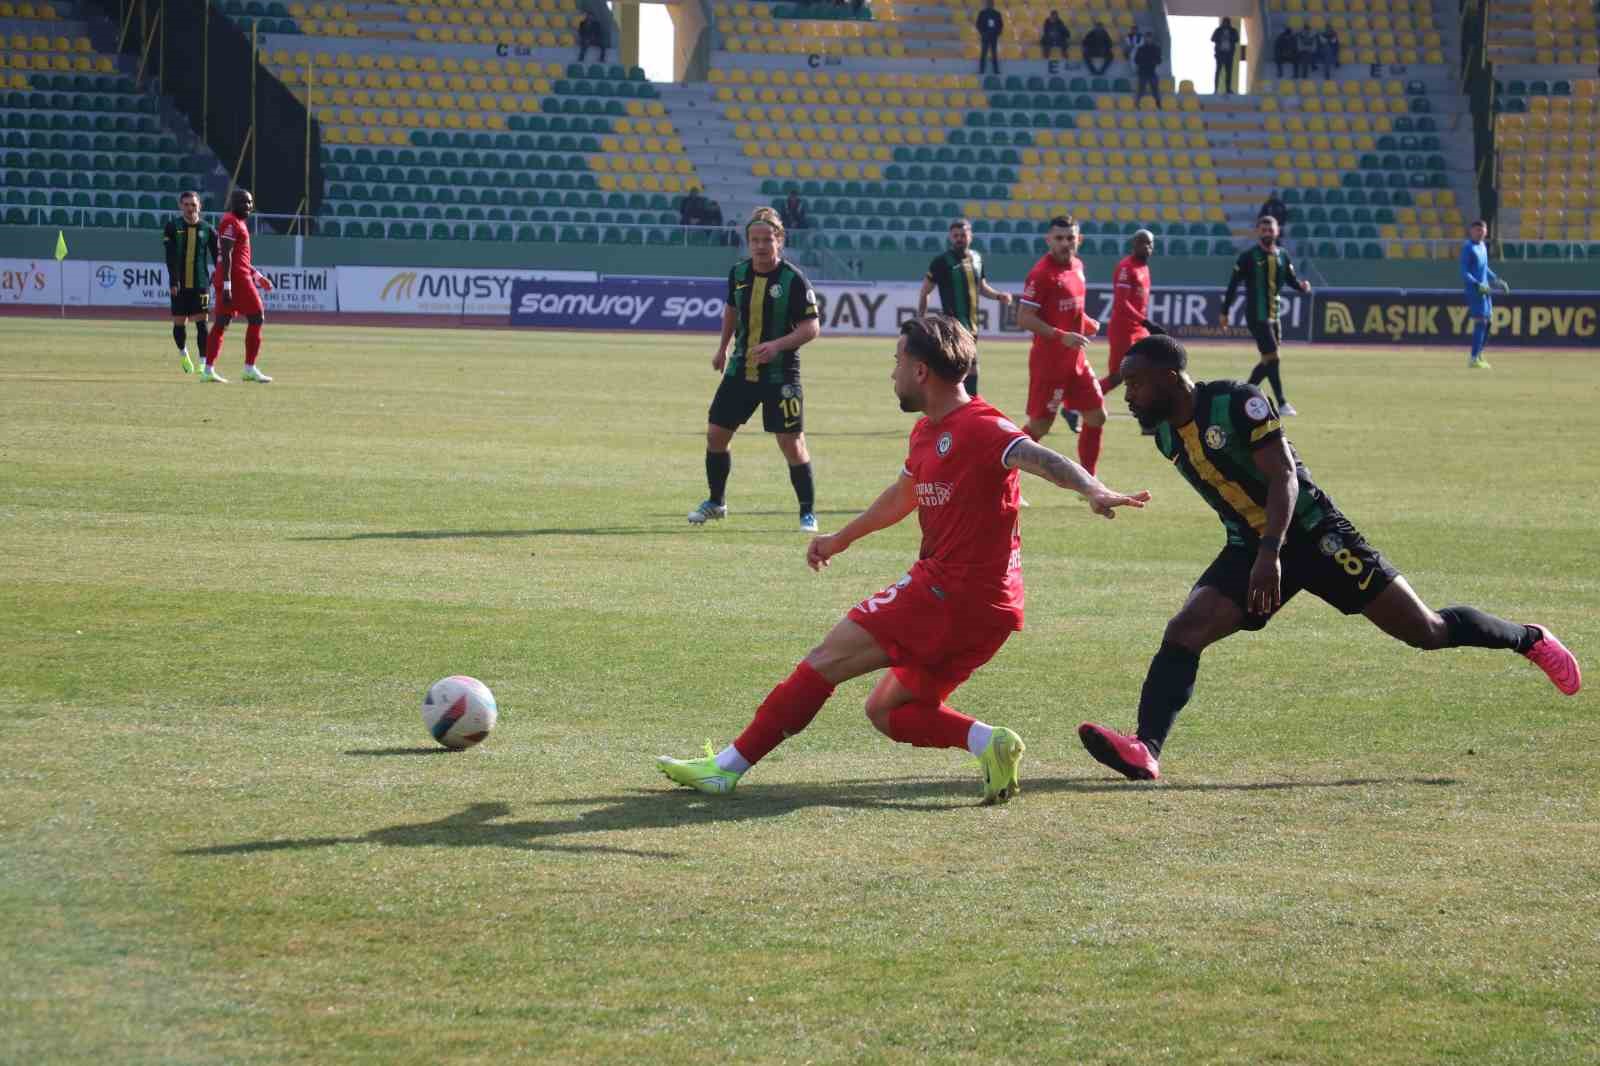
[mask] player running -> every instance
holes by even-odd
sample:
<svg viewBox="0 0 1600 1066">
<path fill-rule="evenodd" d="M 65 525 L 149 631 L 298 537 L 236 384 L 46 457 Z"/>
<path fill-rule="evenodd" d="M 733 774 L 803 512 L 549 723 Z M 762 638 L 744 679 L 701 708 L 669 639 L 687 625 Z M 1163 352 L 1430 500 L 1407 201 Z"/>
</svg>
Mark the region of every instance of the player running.
<svg viewBox="0 0 1600 1066">
<path fill-rule="evenodd" d="M 214 326 L 205 353 L 205 364 L 200 380 L 204 382 L 227 383 L 215 370 L 215 362 L 220 353 L 226 329 L 235 313 L 246 315 L 245 366 L 242 377 L 245 382 L 270 383 L 273 379 L 257 368 L 264 314 L 261 290 L 271 291 L 271 281 L 252 266 L 250 237 L 247 220 L 253 209 L 253 195 L 247 190 L 237 187 L 230 196 L 228 210 L 222 217 L 217 230 L 221 248 L 213 284 L 216 309 Z"/>
<path fill-rule="evenodd" d="M 978 334 L 977 308 L 979 295 L 995 300 L 1003 307 L 1012 304 L 1012 295 L 994 289 L 987 283 L 984 261 L 979 253 L 971 249 L 972 231 L 970 220 L 958 218 L 949 226 L 949 250 L 932 260 L 923 281 L 918 300 L 917 314 L 926 314 L 929 296 L 937 286 L 943 313 L 957 320 L 976 338 Z M 972 370 L 964 383 L 968 396 L 978 397 L 979 370 L 975 354 Z"/>
<path fill-rule="evenodd" d="M 1131 254 L 1120 261 L 1114 273 L 1112 317 L 1107 330 L 1108 348 L 1108 374 L 1099 380 L 1102 393 L 1107 394 L 1121 384 L 1120 363 L 1130 346 L 1150 334 L 1143 324 L 1148 317 L 1151 282 L 1149 263 L 1154 247 L 1154 236 L 1149 230 L 1141 229 L 1133 235 Z"/>
<path fill-rule="evenodd" d="M 180 353 L 180 366 L 185 374 L 193 373 L 196 368 L 187 348 L 187 323 L 195 323 L 198 349 L 204 359 L 208 344 L 207 314 L 210 304 L 210 285 L 212 269 L 220 253 L 216 231 L 200 215 L 201 206 L 198 192 L 183 191 L 179 197 L 179 217 L 168 221 L 163 230 L 163 241 L 169 280 L 169 292 L 174 341 Z"/>
<path fill-rule="evenodd" d="M 1097 377 L 1087 359 L 1086 346 L 1100 324 L 1086 313 L 1086 281 L 1082 262 L 1074 255 L 1082 238 L 1078 223 L 1070 216 L 1056 216 L 1050 223 L 1045 237 L 1049 251 L 1029 271 L 1020 300 L 1018 325 L 1035 335 L 1030 351 L 1026 434 L 1036 442 L 1048 433 L 1058 412 L 1063 407 L 1080 412 L 1081 422 L 1078 444 L 1079 463 L 1092 475 L 1096 470 L 1106 418 L 1103 396 Z"/>
<path fill-rule="evenodd" d="M 719 347 L 710 365 L 723 376 L 709 408 L 705 465 L 710 496 L 686 516 L 693 526 L 726 517 L 725 489 L 731 470 L 731 441 L 736 431 L 760 408 L 764 430 L 773 435 L 789 466 L 790 479 L 798 500 L 801 532 L 816 532 L 814 477 L 803 431 L 803 394 L 800 379 L 799 348 L 820 336 L 820 322 L 814 290 L 799 269 L 781 257 L 785 238 L 784 225 L 775 209 L 758 207 L 744 229 L 751 256 L 731 268 Z"/>
<path fill-rule="evenodd" d="M 1242 283 L 1246 292 L 1245 317 L 1261 358 L 1249 377 L 1249 384 L 1258 385 L 1264 379 L 1271 383 L 1279 414 L 1292 417 L 1298 413 L 1285 399 L 1281 379 L 1280 355 L 1281 339 L 1278 293 L 1283 285 L 1296 286 L 1303 294 L 1311 291 L 1310 282 L 1296 277 L 1288 253 L 1278 246 L 1279 228 L 1277 220 L 1268 214 L 1257 219 L 1258 244 L 1239 255 L 1233 268 L 1220 313 L 1219 326 L 1225 326 L 1236 293 Z"/>
<path fill-rule="evenodd" d="M 700 759 L 657 758 L 658 767 L 674 782 L 709 793 L 730 792 L 750 767 L 809 724 L 840 682 L 890 666 L 865 701 L 871 724 L 894 741 L 924 747 L 963 749 L 978 757 L 983 769 L 983 803 L 1004 803 L 1018 792 L 1017 766 L 1025 746 L 1015 731 L 986 724 L 953 710 L 943 701 L 1023 626 L 1024 591 L 1018 522 L 1019 469 L 1084 495 L 1094 512 L 1111 518 L 1119 506 L 1143 507 L 1150 493 L 1128 496 L 1111 491 L 1076 464 L 1032 441 L 997 409 L 966 394 L 963 383 L 975 355 L 975 343 L 965 327 L 941 315 L 924 315 L 902 323 L 891 380 L 902 411 L 923 413 L 910 434 L 909 453 L 899 477 L 861 514 L 836 533 L 815 538 L 808 545 L 807 564 L 818 571 L 862 537 L 895 524 L 916 510 L 923 534 L 919 557 L 908 575 L 854 607 L 763 702 L 750 723 L 728 748 Z"/>
<path fill-rule="evenodd" d="M 1193 693 L 1202 651 L 1238 630 L 1262 630 L 1279 608 L 1303 588 L 1346 614 L 1360 613 L 1387 634 L 1421 650 L 1475 647 L 1517 651 L 1541 668 L 1564 695 L 1577 694 L 1582 680 L 1576 659 L 1546 627 L 1510 622 L 1464 605 L 1432 611 L 1391 564 L 1365 540 L 1312 478 L 1283 432 L 1276 410 L 1256 386 L 1229 381 L 1195 382 L 1186 374 L 1186 350 L 1169 336 L 1157 335 L 1133 345 L 1122 364 L 1129 410 L 1154 437 L 1157 448 L 1223 520 L 1227 542 L 1167 626 L 1143 684 L 1135 734 L 1130 737 L 1091 722 L 1079 726 L 1080 740 L 1095 759 L 1132 779 L 1159 778 L 1158 758 L 1175 720 Z"/>
<path fill-rule="evenodd" d="M 1482 356 L 1487 341 L 1493 313 L 1491 294 L 1493 285 L 1499 283 L 1505 294 L 1510 295 L 1510 285 L 1489 268 L 1487 247 L 1488 223 L 1481 218 L 1470 223 L 1468 239 L 1463 244 L 1460 259 L 1461 272 L 1470 316 L 1474 323 L 1468 369 L 1490 369 L 1490 365 Z"/>
</svg>

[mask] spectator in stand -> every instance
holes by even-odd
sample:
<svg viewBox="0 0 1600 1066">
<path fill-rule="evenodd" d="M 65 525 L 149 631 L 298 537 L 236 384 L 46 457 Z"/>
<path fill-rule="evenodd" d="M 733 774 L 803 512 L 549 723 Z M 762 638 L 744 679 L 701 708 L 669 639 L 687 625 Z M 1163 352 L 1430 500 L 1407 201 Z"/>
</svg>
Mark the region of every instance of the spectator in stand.
<svg viewBox="0 0 1600 1066">
<path fill-rule="evenodd" d="M 1163 61 L 1163 51 L 1152 34 L 1143 40 L 1134 56 L 1134 62 L 1138 78 L 1135 102 L 1136 107 L 1143 97 L 1147 88 L 1154 98 L 1157 109 L 1162 107 L 1159 88 L 1158 69 Z"/>
<path fill-rule="evenodd" d="M 1094 26 L 1082 39 L 1082 51 L 1086 69 L 1093 75 L 1102 77 L 1114 57 L 1113 41 L 1102 23 L 1097 21 Z"/>
<path fill-rule="evenodd" d="M 1234 90 L 1235 57 L 1239 41 L 1238 31 L 1233 27 L 1229 18 L 1223 17 L 1219 26 L 1210 37 L 1214 47 L 1216 66 L 1214 90 L 1219 93 L 1233 94 Z"/>
<path fill-rule="evenodd" d="M 1295 35 L 1295 79 L 1308 78 L 1311 73 L 1316 53 L 1317 35 L 1308 25 L 1301 28 Z"/>
<path fill-rule="evenodd" d="M 1274 40 L 1274 60 L 1277 70 L 1277 78 L 1281 80 L 1285 77 L 1284 70 L 1286 63 L 1293 71 L 1296 58 L 1296 35 L 1292 27 L 1286 26 Z"/>
<path fill-rule="evenodd" d="M 1316 62 L 1323 67 L 1325 78 L 1331 78 L 1341 65 L 1339 56 L 1340 42 L 1337 31 L 1330 25 L 1326 25 L 1317 38 Z"/>
<path fill-rule="evenodd" d="M 798 194 L 797 190 L 791 187 L 786 198 L 782 212 L 782 221 L 787 229 L 808 228 L 808 220 L 804 204 Z"/>
<path fill-rule="evenodd" d="M 579 62 L 584 62 L 588 51 L 592 47 L 598 49 L 600 63 L 605 62 L 607 49 L 609 45 L 609 35 L 605 26 L 591 14 L 586 12 L 579 24 L 577 32 L 578 43 L 580 47 Z"/>
<path fill-rule="evenodd" d="M 717 202 L 706 199 L 702 225 L 720 228 L 724 221 L 720 206 Z"/>
<path fill-rule="evenodd" d="M 1289 214 L 1287 206 L 1277 191 L 1272 191 L 1268 196 L 1258 212 L 1258 217 L 1271 217 L 1277 221 L 1281 238 L 1285 234 Z"/>
<path fill-rule="evenodd" d="M 1130 28 L 1123 41 L 1124 60 L 1136 69 L 1136 59 L 1138 50 L 1147 39 L 1146 34 L 1139 28 L 1138 23 L 1130 23 Z"/>
<path fill-rule="evenodd" d="M 1057 12 L 1052 10 L 1043 25 L 1041 40 L 1042 55 L 1045 60 L 1049 60 L 1052 48 L 1059 49 L 1062 60 L 1067 58 L 1071 40 L 1070 31 Z"/>
<path fill-rule="evenodd" d="M 705 224 L 707 210 L 709 203 L 703 196 L 699 187 L 691 187 L 680 202 L 680 224 L 685 227 Z"/>
<path fill-rule="evenodd" d="M 981 45 L 978 72 L 982 75 L 984 68 L 984 57 L 988 56 L 992 61 L 993 73 L 999 75 L 998 56 L 998 45 L 1004 26 L 1003 16 L 995 8 L 994 0 L 985 0 L 984 8 L 976 16 L 975 25 L 979 34 Z"/>
</svg>

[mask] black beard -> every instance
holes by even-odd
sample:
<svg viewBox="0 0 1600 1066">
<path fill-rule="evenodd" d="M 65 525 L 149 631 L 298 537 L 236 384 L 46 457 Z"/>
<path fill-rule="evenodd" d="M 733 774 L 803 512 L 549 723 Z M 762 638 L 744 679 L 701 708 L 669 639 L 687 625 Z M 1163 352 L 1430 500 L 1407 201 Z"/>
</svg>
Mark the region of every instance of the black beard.
<svg viewBox="0 0 1600 1066">
<path fill-rule="evenodd" d="M 1153 434 L 1158 427 L 1167 420 L 1165 413 L 1159 413 L 1146 409 L 1135 409 L 1130 405 L 1129 410 L 1140 426 L 1142 431 L 1147 435 Z"/>
<path fill-rule="evenodd" d="M 916 413 L 920 410 L 914 405 L 915 399 L 896 395 L 899 401 L 900 409 L 905 413 Z"/>
</svg>

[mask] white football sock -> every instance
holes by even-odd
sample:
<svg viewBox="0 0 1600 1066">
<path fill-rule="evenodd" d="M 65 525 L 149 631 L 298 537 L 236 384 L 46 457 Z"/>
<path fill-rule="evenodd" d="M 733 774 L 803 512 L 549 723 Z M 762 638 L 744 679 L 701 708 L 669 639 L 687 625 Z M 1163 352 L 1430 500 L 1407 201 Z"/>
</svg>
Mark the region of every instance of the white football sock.
<svg viewBox="0 0 1600 1066">
<path fill-rule="evenodd" d="M 714 761 L 718 768 L 724 771 L 742 774 L 750 768 L 751 763 L 742 756 L 732 744 L 716 755 Z"/>
<path fill-rule="evenodd" d="M 967 741 L 967 746 L 970 753 L 975 756 L 981 756 L 990 743 L 994 728 L 980 721 L 974 721 L 969 730 Z"/>
</svg>

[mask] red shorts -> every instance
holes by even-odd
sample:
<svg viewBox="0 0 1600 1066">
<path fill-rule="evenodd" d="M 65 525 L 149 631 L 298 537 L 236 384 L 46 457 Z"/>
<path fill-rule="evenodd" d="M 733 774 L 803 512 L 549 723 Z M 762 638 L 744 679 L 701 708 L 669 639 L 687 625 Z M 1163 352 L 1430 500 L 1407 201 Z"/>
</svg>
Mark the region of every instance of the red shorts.
<svg viewBox="0 0 1600 1066">
<path fill-rule="evenodd" d="M 214 305 L 219 316 L 227 315 L 260 316 L 265 313 L 261 295 L 253 280 L 243 279 L 235 279 L 232 285 L 232 300 L 225 303 L 222 296 L 221 281 L 216 282 Z"/>
<path fill-rule="evenodd" d="M 1081 411 L 1103 410 L 1104 398 L 1097 377 L 1085 354 L 1081 350 L 1075 358 L 1058 353 L 1030 351 L 1029 364 L 1029 387 L 1026 414 L 1030 420 L 1052 417 L 1062 408 Z"/>
<path fill-rule="evenodd" d="M 1138 325 L 1121 331 L 1114 324 L 1108 332 L 1108 374 L 1116 374 L 1128 349 L 1134 344 L 1150 335 L 1149 331 Z"/>
<path fill-rule="evenodd" d="M 929 580 L 909 575 L 851 609 L 847 617 L 867 631 L 890 658 L 895 678 L 920 699 L 936 702 L 944 700 L 982 665 L 989 661 L 1019 626 L 1020 618 L 997 611 L 991 623 L 952 606 L 947 595 L 940 595 Z"/>
</svg>

